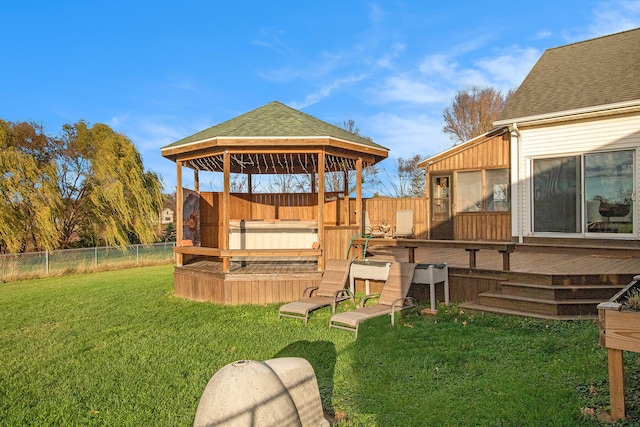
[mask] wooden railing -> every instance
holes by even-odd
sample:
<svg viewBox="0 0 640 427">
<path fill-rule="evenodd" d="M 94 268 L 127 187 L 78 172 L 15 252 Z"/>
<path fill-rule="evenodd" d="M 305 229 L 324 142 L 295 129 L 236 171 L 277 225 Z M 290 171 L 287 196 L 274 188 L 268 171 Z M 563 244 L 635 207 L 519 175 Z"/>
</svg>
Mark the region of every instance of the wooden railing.
<svg viewBox="0 0 640 427">
<path fill-rule="evenodd" d="M 233 257 L 317 257 L 319 261 L 322 256 L 322 249 L 318 248 L 302 249 L 225 249 L 195 246 L 179 246 L 174 248 L 174 252 L 181 254 L 207 256 L 221 258 L 224 272 L 230 272 L 231 261 Z M 319 262 L 319 268 L 323 265 Z"/>
<path fill-rule="evenodd" d="M 456 248 L 463 249 L 469 253 L 469 268 L 476 268 L 476 255 L 479 250 L 495 250 L 502 254 L 503 260 L 503 271 L 510 271 L 510 255 L 515 249 L 515 243 L 509 242 L 486 242 L 470 241 L 448 240 L 431 240 L 409 239 L 363 238 L 357 238 L 352 240 L 352 246 L 357 247 L 370 247 L 375 246 L 398 247 L 407 248 L 409 252 L 409 262 L 415 262 L 415 249 L 424 247 L 437 248 Z"/>
</svg>

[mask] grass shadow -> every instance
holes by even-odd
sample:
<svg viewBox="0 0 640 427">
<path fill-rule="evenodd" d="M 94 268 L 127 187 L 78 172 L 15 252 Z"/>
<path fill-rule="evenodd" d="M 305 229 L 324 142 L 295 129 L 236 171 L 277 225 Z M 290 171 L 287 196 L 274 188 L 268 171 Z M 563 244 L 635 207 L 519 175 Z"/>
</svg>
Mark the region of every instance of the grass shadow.
<svg viewBox="0 0 640 427">
<path fill-rule="evenodd" d="M 337 352 L 334 343 L 327 341 L 310 341 L 302 340 L 291 343 L 275 354 L 273 358 L 288 357 L 300 357 L 305 359 L 310 363 L 314 370 L 317 379 L 321 397 L 323 409 L 326 413 L 333 415 L 332 400 L 335 368 L 337 356 Z"/>
</svg>

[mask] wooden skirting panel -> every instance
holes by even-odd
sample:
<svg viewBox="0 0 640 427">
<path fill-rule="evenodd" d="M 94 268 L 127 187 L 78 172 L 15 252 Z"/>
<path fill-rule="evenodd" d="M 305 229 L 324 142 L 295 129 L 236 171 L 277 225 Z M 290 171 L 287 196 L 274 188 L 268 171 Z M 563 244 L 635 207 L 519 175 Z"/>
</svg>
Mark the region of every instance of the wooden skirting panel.
<svg viewBox="0 0 640 427">
<path fill-rule="evenodd" d="M 252 275 L 247 275 L 247 280 L 238 280 L 236 276 L 232 281 L 221 277 L 213 277 L 207 272 L 176 269 L 174 276 L 174 296 L 200 302 L 211 302 L 230 305 L 245 304 L 252 304 L 261 305 L 280 302 L 290 302 L 301 298 L 303 290 L 310 286 L 317 286 L 320 282 L 320 274 L 313 274 L 305 278 L 295 277 L 289 277 L 289 275 L 274 275 L 268 279 L 252 280 Z"/>
<path fill-rule="evenodd" d="M 501 271 L 494 274 L 482 272 L 471 272 L 465 269 L 453 268 L 449 267 L 449 274 L 450 301 L 458 303 L 477 300 L 480 293 L 491 291 L 497 291 L 501 289 L 501 283 L 508 278 L 508 274 L 503 274 Z M 439 287 L 435 287 L 437 292 Z"/>
</svg>

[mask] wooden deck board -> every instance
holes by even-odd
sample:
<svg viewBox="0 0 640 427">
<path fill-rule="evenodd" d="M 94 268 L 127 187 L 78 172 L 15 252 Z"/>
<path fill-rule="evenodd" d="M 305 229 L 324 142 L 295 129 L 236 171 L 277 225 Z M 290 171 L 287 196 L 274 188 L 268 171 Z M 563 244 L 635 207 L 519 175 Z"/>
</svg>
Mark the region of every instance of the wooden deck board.
<svg viewBox="0 0 640 427">
<path fill-rule="evenodd" d="M 626 255 L 595 255 L 518 251 L 517 249 L 511 255 L 511 271 L 516 272 L 546 274 L 640 274 L 640 258 Z M 286 274 L 302 275 L 317 272 L 317 266 L 313 263 L 297 263 L 291 264 L 262 262 L 264 263 L 250 263 L 244 266 L 234 266 L 228 275 L 255 275 L 268 274 L 273 275 Z M 418 248 L 415 252 L 415 261 L 421 263 L 432 263 L 447 262 L 451 267 L 468 268 L 468 255 L 464 250 L 458 249 L 434 248 Z M 368 249 L 366 258 L 386 260 L 408 261 L 408 252 L 402 248 L 373 247 Z M 480 251 L 477 255 L 477 268 L 485 270 L 502 270 L 502 256 L 496 251 Z M 217 261 L 198 261 L 183 267 L 192 270 L 199 270 L 223 276 L 222 265 Z"/>
<path fill-rule="evenodd" d="M 520 252 L 516 249 L 511 255 L 511 272 L 546 274 L 640 274 L 640 258 L 625 256 L 612 256 L 534 252 Z M 468 268 L 468 255 L 464 250 L 454 249 L 418 248 L 415 252 L 416 262 L 427 263 L 436 263 L 447 262 L 450 267 Z M 376 247 L 368 249 L 368 259 L 407 261 L 408 257 L 407 251 L 402 248 L 387 248 Z M 491 251 L 480 251 L 477 255 L 477 269 L 492 270 L 502 270 L 502 258 L 499 253 Z"/>
</svg>

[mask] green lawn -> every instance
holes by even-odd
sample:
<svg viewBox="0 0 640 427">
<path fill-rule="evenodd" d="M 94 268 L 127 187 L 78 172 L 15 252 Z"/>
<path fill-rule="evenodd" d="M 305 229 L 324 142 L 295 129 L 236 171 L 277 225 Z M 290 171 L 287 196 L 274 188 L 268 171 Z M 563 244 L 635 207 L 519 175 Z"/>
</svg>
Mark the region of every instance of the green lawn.
<svg viewBox="0 0 640 427">
<path fill-rule="evenodd" d="M 191 426 L 197 405 L 206 383 L 219 368 L 240 359 L 264 360 L 284 356 L 305 357 L 315 369 L 325 410 L 335 415 L 340 426 L 553 426 L 598 425 L 595 420 L 582 414 L 585 407 L 601 408 L 608 404 L 607 365 L 606 351 L 598 346 L 598 327 L 593 321 L 558 322 L 462 313 L 455 307 L 441 307 L 438 315 L 425 317 L 416 310 L 400 314 L 393 329 L 387 317 L 365 322 L 356 341 L 353 333 L 328 328 L 330 308 L 314 312 L 308 324 L 292 319 L 277 319 L 277 306 L 225 306 L 181 300 L 172 296 L 172 266 L 150 267 L 0 284 L 0 425 L 28 425 Z M 635 366 L 635 354 L 625 354 L 626 363 Z"/>
</svg>

